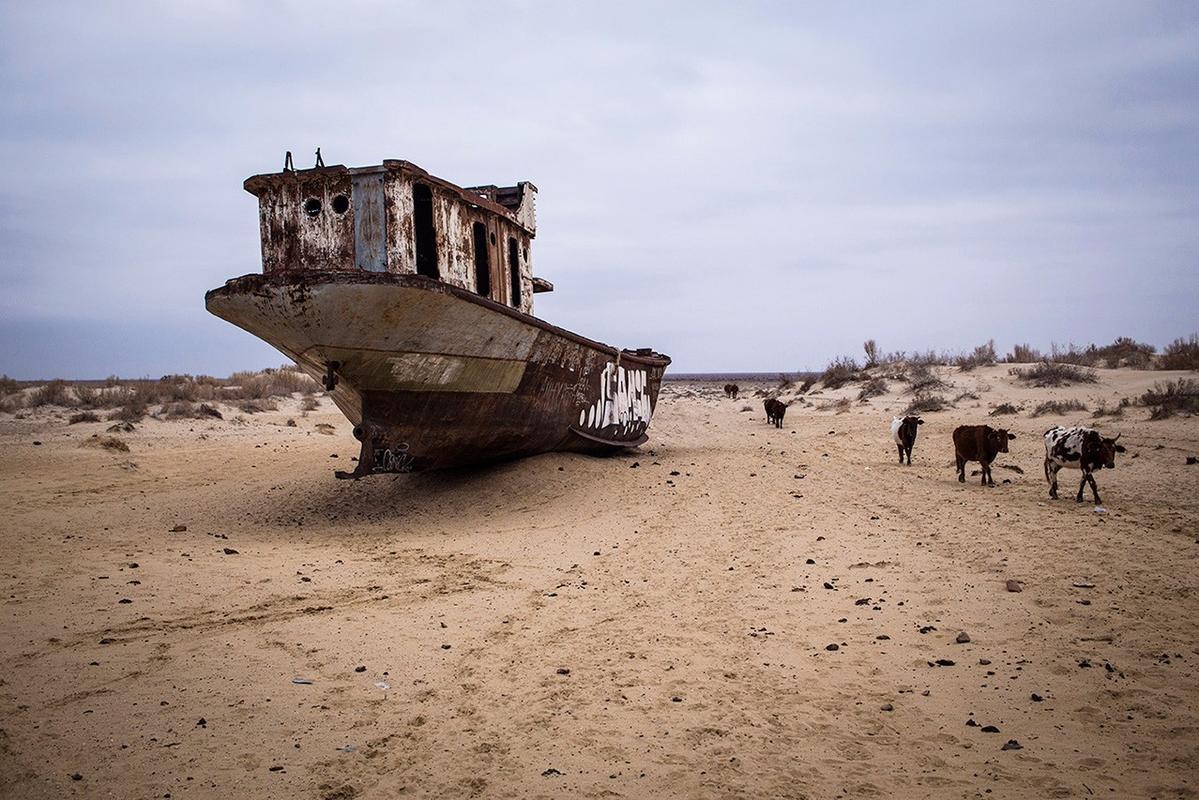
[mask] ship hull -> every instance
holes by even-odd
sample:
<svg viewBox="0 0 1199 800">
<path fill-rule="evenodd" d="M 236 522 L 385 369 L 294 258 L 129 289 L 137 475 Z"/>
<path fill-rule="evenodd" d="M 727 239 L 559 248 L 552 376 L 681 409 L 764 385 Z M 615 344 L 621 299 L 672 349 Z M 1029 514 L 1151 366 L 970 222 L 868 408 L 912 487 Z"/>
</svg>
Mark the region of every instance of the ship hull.
<svg viewBox="0 0 1199 800">
<path fill-rule="evenodd" d="M 646 351 L 620 351 L 453 286 L 419 276 L 355 272 L 307 273 L 239 277 L 206 294 L 207 310 L 270 343 L 327 386 L 334 401 L 351 422 L 362 447 L 357 469 L 347 477 L 442 468 L 518 457 L 551 451 L 610 452 L 644 443 L 668 357 Z"/>
</svg>

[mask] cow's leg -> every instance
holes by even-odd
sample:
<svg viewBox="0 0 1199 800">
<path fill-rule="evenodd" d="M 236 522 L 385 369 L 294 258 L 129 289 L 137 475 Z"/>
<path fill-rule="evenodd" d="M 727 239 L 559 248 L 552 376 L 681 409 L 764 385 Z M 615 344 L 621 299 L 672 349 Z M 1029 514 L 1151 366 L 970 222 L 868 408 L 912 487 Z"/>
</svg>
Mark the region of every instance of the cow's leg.
<svg viewBox="0 0 1199 800">
<path fill-rule="evenodd" d="M 1051 499 L 1058 499 L 1058 487 L 1057 474 L 1060 468 L 1056 463 L 1052 463 L 1049 459 L 1046 459 L 1046 476 L 1050 483 L 1049 494 Z"/>
<path fill-rule="evenodd" d="M 902 465 L 904 461 L 904 448 L 902 444 L 897 443 L 897 447 L 899 458 L 899 463 Z"/>
<path fill-rule="evenodd" d="M 958 481 L 964 483 L 965 481 L 965 462 L 960 454 L 955 454 L 956 464 L 958 475 Z"/>
<path fill-rule="evenodd" d="M 1082 478 L 1076 498 L 1076 502 L 1083 503 L 1083 494 L 1090 477 L 1089 473 L 1086 469 L 1082 469 Z"/>
<path fill-rule="evenodd" d="M 1092 473 L 1088 472 L 1088 478 L 1092 491 L 1095 505 L 1101 505 L 1101 501 L 1097 489 L 1097 485 Z"/>
<path fill-rule="evenodd" d="M 991 477 L 990 462 L 980 462 L 982 469 L 981 485 L 987 485 L 994 486 L 994 483 Z"/>
<path fill-rule="evenodd" d="M 911 467 L 911 446 L 905 446 L 904 449 L 906 453 L 907 459 L 907 465 Z"/>
</svg>

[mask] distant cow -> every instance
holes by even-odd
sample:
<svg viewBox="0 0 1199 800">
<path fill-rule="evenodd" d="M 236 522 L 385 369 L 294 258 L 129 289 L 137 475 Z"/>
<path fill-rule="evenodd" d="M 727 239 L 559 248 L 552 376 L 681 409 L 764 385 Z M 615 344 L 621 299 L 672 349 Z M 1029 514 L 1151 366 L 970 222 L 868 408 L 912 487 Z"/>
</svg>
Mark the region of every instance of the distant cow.
<svg viewBox="0 0 1199 800">
<path fill-rule="evenodd" d="M 727 396 L 733 399 L 737 399 L 738 394 L 740 390 L 738 385 L 729 383 L 724 385 L 724 391 Z"/>
<path fill-rule="evenodd" d="M 1009 452 L 1008 441 L 1014 439 L 1015 435 L 1004 429 L 994 429 L 987 425 L 967 425 L 956 428 L 953 433 L 953 440 L 955 448 L 955 456 L 959 482 L 965 482 L 965 464 L 969 461 L 978 461 L 982 468 L 982 476 L 981 485 L 995 486 L 991 473 L 990 466 L 997 454 Z"/>
<path fill-rule="evenodd" d="M 918 426 L 923 424 L 923 420 L 916 416 L 906 416 L 902 418 L 894 417 L 891 424 L 891 432 L 899 453 L 899 463 L 903 464 L 906 452 L 908 466 L 911 466 L 911 451 L 917 436 Z"/>
<path fill-rule="evenodd" d="M 1082 502 L 1085 486 L 1090 483 L 1095 504 L 1100 505 L 1100 499 L 1092 472 L 1105 467 L 1111 469 L 1115 468 L 1115 454 L 1125 452 L 1125 448 L 1117 443 L 1119 435 L 1113 438 L 1102 437 L 1097 430 L 1079 426 L 1071 427 L 1058 426 L 1050 429 L 1044 435 L 1046 453 L 1045 464 L 1045 476 L 1050 485 L 1049 494 L 1052 499 L 1057 499 L 1057 472 L 1063 468 L 1074 468 L 1082 470 L 1082 479 L 1076 498 L 1076 502 Z"/>
<path fill-rule="evenodd" d="M 767 398 L 764 402 L 764 407 L 767 417 L 768 423 L 774 424 L 776 427 L 781 428 L 782 424 L 788 405 L 774 398 Z"/>
</svg>

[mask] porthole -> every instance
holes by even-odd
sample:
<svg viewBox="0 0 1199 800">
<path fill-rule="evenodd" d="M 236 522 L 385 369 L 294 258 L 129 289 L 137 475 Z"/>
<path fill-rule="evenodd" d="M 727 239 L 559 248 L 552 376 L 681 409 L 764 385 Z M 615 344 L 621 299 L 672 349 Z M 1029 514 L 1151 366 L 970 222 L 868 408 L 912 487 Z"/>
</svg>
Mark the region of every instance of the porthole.
<svg viewBox="0 0 1199 800">
<path fill-rule="evenodd" d="M 492 245 L 495 245 L 497 240 L 496 235 L 493 231 L 490 235 L 490 241 Z"/>
<path fill-rule="evenodd" d="M 320 200 L 316 198 L 308 198 L 304 203 L 303 207 L 304 211 L 308 216 L 313 217 L 317 216 L 321 212 L 322 204 Z"/>
<path fill-rule="evenodd" d="M 345 213 L 349 208 L 349 201 L 347 197 L 339 194 L 332 199 L 331 203 L 331 207 L 334 212 L 340 215 Z"/>
</svg>

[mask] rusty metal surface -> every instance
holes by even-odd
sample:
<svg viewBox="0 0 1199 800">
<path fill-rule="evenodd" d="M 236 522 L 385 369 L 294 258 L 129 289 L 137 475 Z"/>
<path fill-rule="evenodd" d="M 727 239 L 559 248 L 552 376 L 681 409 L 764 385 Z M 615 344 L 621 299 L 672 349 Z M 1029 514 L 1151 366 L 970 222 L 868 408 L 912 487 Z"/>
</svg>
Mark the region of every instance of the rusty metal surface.
<svg viewBox="0 0 1199 800">
<path fill-rule="evenodd" d="M 601 451 L 644 443 L 668 359 L 650 350 L 621 351 L 532 317 L 534 294 L 554 290 L 550 282 L 533 275 L 529 246 L 536 233 L 536 186 L 526 181 L 510 187 L 486 185 L 463 189 L 406 161 L 386 160 L 379 166 L 350 169 L 341 165 L 253 176 L 243 186 L 259 198 L 263 273 L 234 279 L 205 296 L 209 311 L 269 342 L 329 388 L 332 399 L 352 423 L 363 446 L 357 471 L 347 477 L 453 466 L 556 450 Z"/>
<path fill-rule="evenodd" d="M 356 271 L 244 276 L 205 296 L 209 311 L 265 339 L 318 379 L 330 363 L 338 363 L 334 400 L 352 422 L 363 444 L 359 474 L 439 468 L 559 450 L 596 452 L 643 442 L 669 358 L 649 351 L 620 351 L 475 294 L 425 277 Z"/>
</svg>

